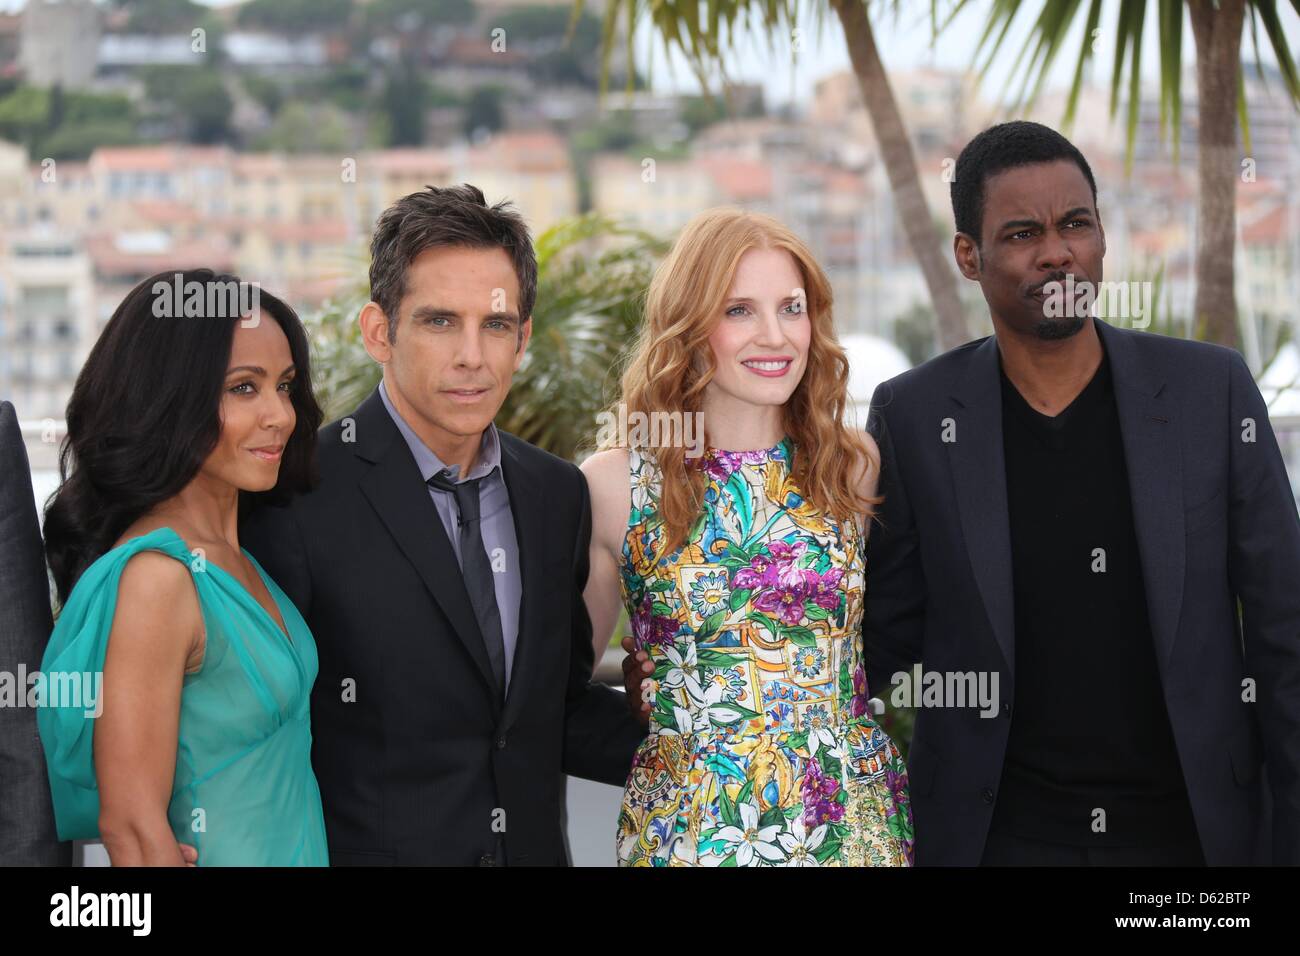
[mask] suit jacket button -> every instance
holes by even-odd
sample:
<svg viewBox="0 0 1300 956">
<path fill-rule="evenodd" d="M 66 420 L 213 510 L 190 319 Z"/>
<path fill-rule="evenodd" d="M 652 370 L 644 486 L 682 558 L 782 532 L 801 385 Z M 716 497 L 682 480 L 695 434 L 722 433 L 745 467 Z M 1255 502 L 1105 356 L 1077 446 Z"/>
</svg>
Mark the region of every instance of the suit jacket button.
<svg viewBox="0 0 1300 956">
<path fill-rule="evenodd" d="M 1003 716 L 1009 718 L 1011 714 L 1011 708 L 1009 703 L 1004 702 L 1001 708 Z"/>
<path fill-rule="evenodd" d="M 496 740 L 496 745 L 498 749 L 505 749 L 507 741 L 505 737 L 501 737 Z"/>
<path fill-rule="evenodd" d="M 991 804 L 994 800 L 994 793 L 992 789 L 986 787 L 981 791 L 981 795 L 984 801 L 985 802 Z"/>
</svg>

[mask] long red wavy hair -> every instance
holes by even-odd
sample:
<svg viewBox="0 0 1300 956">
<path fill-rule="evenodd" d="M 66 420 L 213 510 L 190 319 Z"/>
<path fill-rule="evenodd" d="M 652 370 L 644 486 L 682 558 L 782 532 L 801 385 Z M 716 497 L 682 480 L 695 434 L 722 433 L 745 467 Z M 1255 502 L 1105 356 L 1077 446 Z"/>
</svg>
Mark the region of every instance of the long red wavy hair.
<svg viewBox="0 0 1300 956">
<path fill-rule="evenodd" d="M 790 474 L 808 502 L 841 521 L 869 518 L 882 498 L 863 496 L 859 482 L 863 470 L 880 467 L 862 432 L 845 424 L 849 362 L 834 333 L 832 313 L 833 296 L 829 281 L 803 241 L 776 219 L 756 212 L 724 207 L 703 212 L 688 222 L 650 281 L 641 331 L 623 370 L 620 399 L 607 411 L 615 415 L 621 402 L 629 413 L 700 412 L 705 391 L 717 368 L 708 339 L 723 316 L 723 306 L 742 255 L 752 249 L 779 249 L 790 253 L 802 278 L 811 334 L 805 373 L 783 408 L 783 426 L 796 447 Z M 682 447 L 656 447 L 645 451 L 656 458 L 663 477 L 659 506 L 667 554 L 679 549 L 702 510 L 706 478 L 700 470 L 689 467 Z M 704 443 L 711 447 L 708 422 L 704 422 Z M 607 440 L 601 447 L 618 447 L 619 436 Z"/>
</svg>

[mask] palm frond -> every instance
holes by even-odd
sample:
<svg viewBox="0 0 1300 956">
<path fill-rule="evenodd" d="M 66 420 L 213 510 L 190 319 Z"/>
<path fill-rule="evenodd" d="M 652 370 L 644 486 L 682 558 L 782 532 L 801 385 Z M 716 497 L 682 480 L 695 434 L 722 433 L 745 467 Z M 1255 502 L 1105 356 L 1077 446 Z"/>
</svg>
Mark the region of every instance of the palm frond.
<svg viewBox="0 0 1300 956">
<path fill-rule="evenodd" d="M 1142 44 L 1148 9 L 1154 7 L 1159 51 L 1159 129 L 1162 138 L 1172 133 L 1174 156 L 1177 161 L 1181 136 L 1185 0 L 1119 0 L 1116 22 L 1110 38 L 1113 56 L 1110 80 L 1110 114 L 1118 115 L 1122 93 L 1125 101 L 1126 166 L 1131 168 L 1141 105 Z M 1085 6 L 1080 0 L 1047 0 L 1034 6 L 1019 0 L 992 0 L 972 61 L 982 81 L 986 78 L 1022 10 L 1038 10 L 1007 84 L 1019 76 L 1020 91 L 1012 109 L 1020 111 L 1034 102 Z M 1259 28 L 1273 48 L 1289 97 L 1300 104 L 1300 78 L 1274 0 L 1250 0 L 1246 7 L 1258 63 Z M 1093 38 L 1101 23 L 1102 0 L 1089 0 L 1083 22 L 1083 38 L 1076 56 L 1062 124 L 1068 127 L 1074 119 L 1086 69 L 1093 56 Z M 957 0 L 939 28 L 947 28 L 970 4 L 970 0 Z M 1249 144 L 1249 129 L 1243 90 L 1239 95 L 1239 113 L 1244 140 Z M 1300 0 L 1291 0 L 1292 6 L 1300 13 Z"/>
</svg>

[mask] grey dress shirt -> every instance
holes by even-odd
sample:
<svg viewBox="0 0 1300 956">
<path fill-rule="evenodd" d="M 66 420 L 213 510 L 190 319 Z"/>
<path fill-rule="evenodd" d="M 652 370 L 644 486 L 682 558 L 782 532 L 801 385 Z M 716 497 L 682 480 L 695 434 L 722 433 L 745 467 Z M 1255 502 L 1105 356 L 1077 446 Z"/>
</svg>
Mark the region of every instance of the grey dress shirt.
<svg viewBox="0 0 1300 956">
<path fill-rule="evenodd" d="M 395 409 L 381 380 L 379 391 L 384 404 L 407 444 L 425 481 L 445 470 L 453 483 L 482 478 L 479 488 L 481 534 L 494 571 L 494 586 L 501 622 L 505 653 L 505 676 L 508 689 L 518 634 L 520 601 L 522 589 L 517 539 L 509 497 L 502 473 L 500 444 L 495 425 L 491 423 L 484 432 L 475 465 L 464 479 L 459 476 L 459 465 L 446 465 L 416 434 Z M 429 486 L 429 491 L 458 562 L 463 569 L 457 526 L 458 515 L 453 493 Z"/>
</svg>

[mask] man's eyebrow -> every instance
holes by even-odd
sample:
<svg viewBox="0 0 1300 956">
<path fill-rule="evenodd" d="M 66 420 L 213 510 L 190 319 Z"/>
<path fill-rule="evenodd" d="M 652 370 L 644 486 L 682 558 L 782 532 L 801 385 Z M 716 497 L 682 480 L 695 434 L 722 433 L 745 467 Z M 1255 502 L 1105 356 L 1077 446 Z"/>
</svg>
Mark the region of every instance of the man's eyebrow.
<svg viewBox="0 0 1300 956">
<path fill-rule="evenodd" d="M 428 318 L 444 317 L 447 318 L 456 318 L 460 316 L 455 310 L 432 306 L 418 306 L 412 312 L 412 320 Z"/>
<path fill-rule="evenodd" d="M 1081 206 L 1073 208 L 1065 213 L 1059 218 L 1058 222 L 1062 222 L 1082 216 L 1086 216 L 1091 217 L 1093 214 L 1090 208 Z"/>
<path fill-rule="evenodd" d="M 1012 220 L 1004 222 L 999 228 L 998 233 L 1010 228 L 1023 228 L 1027 227 L 1036 228 L 1041 227 L 1042 223 L 1038 221 L 1030 219 L 1023 219 L 1019 220 Z"/>
<path fill-rule="evenodd" d="M 1012 228 L 1041 228 L 1042 223 L 1033 219 L 1008 220 L 999 227 L 999 232 Z M 1092 217 L 1093 213 L 1089 207 L 1079 206 L 1069 210 L 1059 217 L 1057 222 L 1064 222 L 1080 216 Z"/>
<path fill-rule="evenodd" d="M 414 309 L 411 314 L 412 320 L 417 321 L 425 319 L 442 318 L 459 319 L 461 314 L 454 310 L 440 307 L 428 306 L 422 306 Z M 514 313 L 508 312 L 494 311 L 484 316 L 484 320 L 502 320 L 518 324 L 518 318 Z"/>
</svg>

